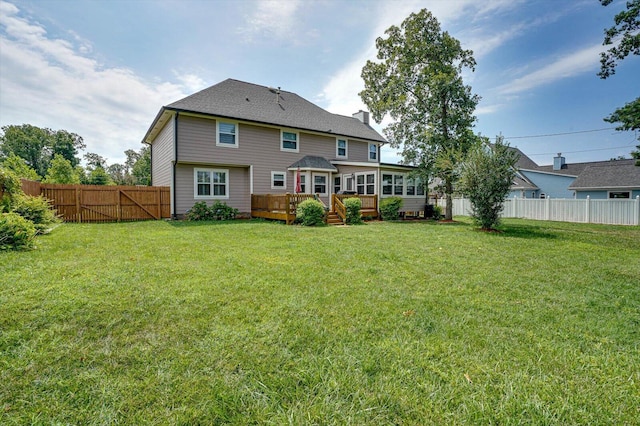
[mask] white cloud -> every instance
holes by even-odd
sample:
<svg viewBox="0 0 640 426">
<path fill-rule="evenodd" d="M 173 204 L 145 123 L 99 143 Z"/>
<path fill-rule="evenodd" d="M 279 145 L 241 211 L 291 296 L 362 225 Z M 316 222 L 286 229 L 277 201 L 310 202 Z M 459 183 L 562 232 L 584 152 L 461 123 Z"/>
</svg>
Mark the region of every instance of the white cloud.
<svg viewBox="0 0 640 426">
<path fill-rule="evenodd" d="M 197 76 L 189 74 L 177 76 L 178 83 L 166 82 L 148 82 L 128 68 L 107 68 L 88 55 L 92 51 L 90 43 L 71 34 L 71 40 L 49 37 L 45 28 L 31 18 L 22 16 L 18 7 L 6 2 L 0 2 L 0 59 L 3 69 L 0 75 L 0 85 L 2 92 L 0 99 L 0 125 L 29 123 L 37 126 L 68 130 L 82 136 L 87 146 L 85 152 L 95 152 L 107 158 L 110 163 L 123 161 L 125 149 L 139 149 L 141 140 L 160 107 L 183 97 L 204 86 L 204 82 Z"/>
<path fill-rule="evenodd" d="M 296 13 L 302 4 L 301 0 L 290 0 L 286 1 L 274 0 L 258 0 L 257 4 L 253 9 L 251 14 L 247 16 L 245 24 L 238 29 L 238 32 L 244 36 L 246 41 L 251 42 L 258 39 L 269 38 L 274 38 L 280 40 L 285 40 L 290 39 L 291 35 L 295 33 L 297 20 Z"/>
<path fill-rule="evenodd" d="M 605 48 L 600 44 L 587 47 L 577 52 L 563 56 L 535 71 L 531 72 L 508 83 L 499 88 L 499 92 L 504 95 L 511 95 L 524 92 L 540 86 L 546 85 L 562 79 L 568 78 L 597 68 L 599 61 L 599 53 Z"/>
</svg>

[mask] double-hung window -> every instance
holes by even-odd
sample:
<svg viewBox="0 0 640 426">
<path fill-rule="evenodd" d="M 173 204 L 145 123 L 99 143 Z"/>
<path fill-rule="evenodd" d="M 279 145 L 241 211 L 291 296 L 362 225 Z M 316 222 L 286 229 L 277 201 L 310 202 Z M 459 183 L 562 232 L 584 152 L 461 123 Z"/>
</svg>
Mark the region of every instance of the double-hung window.
<svg viewBox="0 0 640 426">
<path fill-rule="evenodd" d="M 229 193 L 228 170 L 218 169 L 194 169 L 194 198 L 225 199 L 229 199 Z"/>
<path fill-rule="evenodd" d="M 347 158 L 348 156 L 348 143 L 346 139 L 337 139 L 336 142 L 336 157 L 339 158 Z"/>
<path fill-rule="evenodd" d="M 393 175 L 391 174 L 383 174 L 382 177 L 382 194 L 385 195 L 392 195 L 393 193 Z"/>
<path fill-rule="evenodd" d="M 369 145 L 369 161 L 377 161 L 378 157 L 378 149 L 377 144 L 371 143 Z"/>
<path fill-rule="evenodd" d="M 327 176 L 325 175 L 315 175 L 314 178 L 314 193 L 321 194 L 326 194 L 327 192 Z"/>
<path fill-rule="evenodd" d="M 283 172 L 271 172 L 271 189 L 286 189 L 286 174 Z"/>
<path fill-rule="evenodd" d="M 307 193 L 306 188 L 306 174 L 301 174 L 300 177 L 300 193 Z"/>
<path fill-rule="evenodd" d="M 406 195 L 408 196 L 412 196 L 416 195 L 416 182 L 415 178 L 408 177 L 406 180 Z"/>
<path fill-rule="evenodd" d="M 395 176 L 394 174 L 394 186 L 393 195 L 403 196 L 404 175 L 400 174 L 396 174 Z"/>
<path fill-rule="evenodd" d="M 295 132 L 281 131 L 281 151 L 299 152 L 299 142 L 298 140 L 299 134 Z"/>
<path fill-rule="evenodd" d="M 341 188 L 341 176 L 335 176 L 334 179 L 334 193 L 337 194 L 340 192 Z"/>
<path fill-rule="evenodd" d="M 361 195 L 375 195 L 375 174 L 373 173 L 368 174 L 360 174 L 356 175 L 356 192 Z"/>
<path fill-rule="evenodd" d="M 238 127 L 236 123 L 218 121 L 217 126 L 216 145 L 221 146 L 238 147 Z"/>
</svg>

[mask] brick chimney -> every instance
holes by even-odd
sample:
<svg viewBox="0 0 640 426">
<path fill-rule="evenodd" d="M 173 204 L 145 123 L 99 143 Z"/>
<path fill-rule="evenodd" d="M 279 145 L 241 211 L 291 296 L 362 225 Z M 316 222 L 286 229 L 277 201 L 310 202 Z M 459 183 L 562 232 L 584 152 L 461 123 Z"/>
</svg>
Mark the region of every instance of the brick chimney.
<svg viewBox="0 0 640 426">
<path fill-rule="evenodd" d="M 357 119 L 363 123 L 367 125 L 369 125 L 369 112 L 360 110 L 359 111 L 353 114 L 352 113 L 352 117 Z"/>
</svg>

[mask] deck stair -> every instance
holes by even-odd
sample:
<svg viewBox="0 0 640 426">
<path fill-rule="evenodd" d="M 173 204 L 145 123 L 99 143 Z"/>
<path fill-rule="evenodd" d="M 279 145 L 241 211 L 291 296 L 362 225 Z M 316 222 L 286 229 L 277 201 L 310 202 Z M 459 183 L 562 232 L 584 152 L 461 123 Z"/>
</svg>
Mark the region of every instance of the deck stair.
<svg viewBox="0 0 640 426">
<path fill-rule="evenodd" d="M 342 225 L 343 223 L 341 219 L 337 214 L 338 213 L 332 212 L 331 211 L 327 213 L 327 224 L 330 225 Z"/>
</svg>

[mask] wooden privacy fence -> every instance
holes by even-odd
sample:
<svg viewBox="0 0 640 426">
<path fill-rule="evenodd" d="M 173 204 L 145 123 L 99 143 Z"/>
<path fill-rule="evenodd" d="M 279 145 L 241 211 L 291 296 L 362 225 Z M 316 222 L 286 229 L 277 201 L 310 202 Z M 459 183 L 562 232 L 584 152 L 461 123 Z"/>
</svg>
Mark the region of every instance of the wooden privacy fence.
<svg viewBox="0 0 640 426">
<path fill-rule="evenodd" d="M 110 222 L 131 221 L 170 218 L 170 187 L 129 186 L 76 185 L 51 184 L 22 180 L 22 188 L 25 193 L 31 195 L 42 195 L 51 201 L 53 206 L 65 222 Z"/>
</svg>

